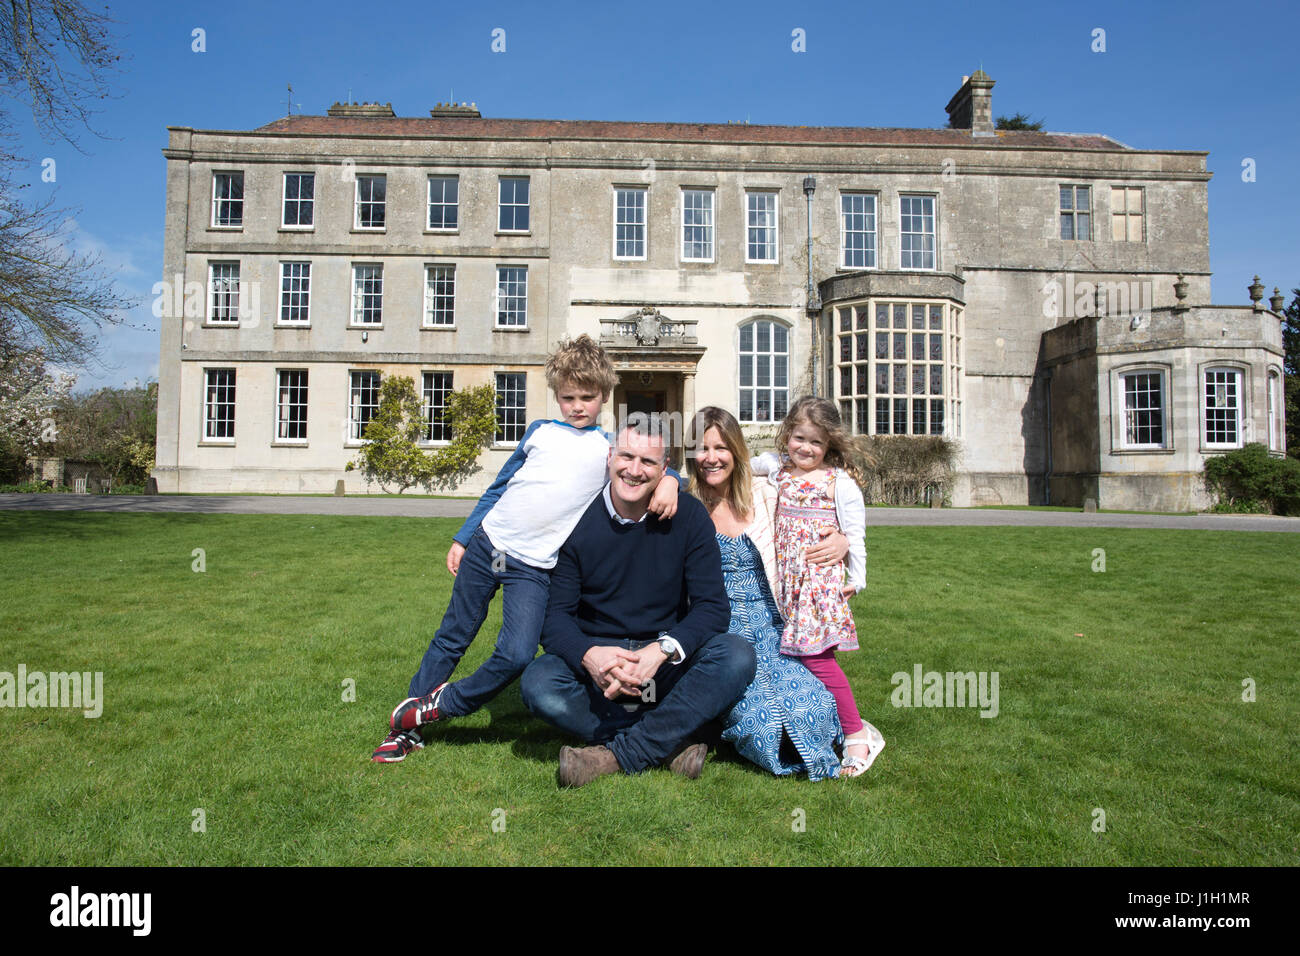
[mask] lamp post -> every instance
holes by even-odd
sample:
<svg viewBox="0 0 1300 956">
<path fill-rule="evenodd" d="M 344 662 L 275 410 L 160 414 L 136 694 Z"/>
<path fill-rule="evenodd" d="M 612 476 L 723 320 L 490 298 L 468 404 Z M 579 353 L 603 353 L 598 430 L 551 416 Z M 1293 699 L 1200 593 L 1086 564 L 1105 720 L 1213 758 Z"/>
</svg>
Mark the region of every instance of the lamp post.
<svg viewBox="0 0 1300 956">
<path fill-rule="evenodd" d="M 813 249 L 812 227 L 811 223 L 813 198 L 816 188 L 816 180 L 811 174 L 803 179 L 802 185 L 806 198 L 807 251 L 807 295 L 806 310 L 812 323 L 812 393 L 815 397 L 820 395 L 818 366 L 821 342 L 820 320 L 821 306 L 819 294 L 814 283 L 812 271 Z"/>
</svg>

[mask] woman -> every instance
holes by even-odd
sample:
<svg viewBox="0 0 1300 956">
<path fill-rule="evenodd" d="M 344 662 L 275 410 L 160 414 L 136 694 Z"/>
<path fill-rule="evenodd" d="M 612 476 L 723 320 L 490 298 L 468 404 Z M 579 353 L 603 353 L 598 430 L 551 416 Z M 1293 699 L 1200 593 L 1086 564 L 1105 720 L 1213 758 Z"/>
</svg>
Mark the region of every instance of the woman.
<svg viewBox="0 0 1300 956">
<path fill-rule="evenodd" d="M 741 699 L 724 718 L 723 739 L 730 741 L 743 756 L 777 775 L 806 772 L 812 781 L 838 776 L 840 763 L 832 747 L 843 740 L 834 700 L 821 682 L 799 662 L 779 655 L 779 643 L 783 624 L 775 604 L 775 557 L 772 532 L 775 492 L 766 480 L 751 478 L 748 450 L 738 422 L 729 412 L 712 405 L 699 411 L 692 425 L 695 455 L 688 463 L 691 490 L 708 508 L 717 532 L 725 582 L 732 608 L 730 632 L 744 635 L 754 647 L 758 661 L 756 676 Z M 848 540 L 837 531 L 807 553 L 810 560 L 834 564 L 848 551 Z M 784 737 L 793 744 L 794 754 L 782 750 Z"/>
</svg>

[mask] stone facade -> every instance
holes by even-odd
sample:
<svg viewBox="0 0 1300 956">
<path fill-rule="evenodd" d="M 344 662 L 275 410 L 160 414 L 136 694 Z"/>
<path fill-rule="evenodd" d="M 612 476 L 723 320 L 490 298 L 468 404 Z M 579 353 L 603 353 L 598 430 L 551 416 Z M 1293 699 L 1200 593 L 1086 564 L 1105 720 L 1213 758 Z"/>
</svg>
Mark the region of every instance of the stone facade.
<svg viewBox="0 0 1300 956">
<path fill-rule="evenodd" d="M 1038 391 L 1046 396 L 1050 419 L 1050 501 L 1078 505 L 1090 497 L 1103 509 L 1195 510 L 1209 505 L 1202 478 L 1205 457 L 1256 440 L 1279 452 L 1284 448 L 1281 326 L 1274 313 L 1247 307 L 1158 308 L 1140 316 L 1079 318 L 1043 334 Z M 1159 414 L 1143 413 L 1149 422 L 1144 435 L 1128 406 L 1136 393 L 1150 395 Z"/>
<path fill-rule="evenodd" d="M 611 351 L 622 378 L 605 418 L 640 409 L 689 415 L 707 403 L 735 410 L 760 444 L 793 398 L 810 390 L 835 399 L 856 432 L 940 433 L 959 440 L 963 455 L 953 503 L 1070 501 L 1100 494 L 1105 508 L 1140 500 L 1192 501 L 1186 485 L 1205 452 L 1178 433 L 1166 454 L 1116 455 L 1112 445 L 1124 411 L 1111 393 L 1130 312 L 1147 312 L 1154 328 L 1184 301 L 1210 301 L 1206 153 L 1131 149 L 1104 136 L 991 130 L 991 79 L 977 71 L 949 102 L 950 129 L 862 129 L 490 119 L 472 107 L 438 105 L 428 118 L 396 117 L 386 105 L 339 105 L 326 116 L 290 116 L 249 132 L 169 128 L 157 469 L 160 490 L 325 492 L 343 477 L 350 492 L 364 490 L 357 472 L 345 473 L 373 381 L 360 373 L 402 374 L 437 389 L 494 383 L 524 422 L 556 413 L 542 373 L 546 354 L 560 338 L 589 332 Z M 1191 426 L 1196 389 L 1173 372 L 1227 359 L 1205 330 L 1233 311 L 1197 306 L 1142 359 L 1168 371 L 1171 407 L 1173 427 Z M 1244 376 L 1241 437 L 1258 431 L 1279 335 L 1275 314 L 1249 310 L 1231 326 L 1248 344 L 1231 354 Z M 514 447 L 506 431 L 461 490 L 481 492 Z M 1070 331 L 1097 306 L 1088 288 L 1108 289 L 1106 316 L 1093 333 Z M 303 279 L 309 266 L 305 315 L 283 289 Z M 310 176 L 311 224 L 301 220 L 306 176 Z M 1091 334 L 1102 342 L 1089 352 L 1069 337 Z M 454 182 L 456 223 L 447 226 L 449 182 Z"/>
</svg>

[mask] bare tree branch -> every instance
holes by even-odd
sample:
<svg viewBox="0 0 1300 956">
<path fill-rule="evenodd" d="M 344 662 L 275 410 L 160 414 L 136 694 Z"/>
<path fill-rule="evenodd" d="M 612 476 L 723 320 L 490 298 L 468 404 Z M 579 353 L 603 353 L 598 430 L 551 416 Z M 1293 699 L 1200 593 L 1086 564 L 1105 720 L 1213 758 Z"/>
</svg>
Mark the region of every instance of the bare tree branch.
<svg viewBox="0 0 1300 956">
<path fill-rule="evenodd" d="M 8 99 L 28 102 L 37 128 L 43 135 L 61 138 L 79 149 L 75 138 L 80 127 L 95 132 L 90 122 L 95 102 L 110 96 L 109 78 L 117 69 L 121 58 L 109 29 L 113 20 L 90 11 L 77 0 L 11 0 L 0 8 L 0 88 Z"/>
<path fill-rule="evenodd" d="M 0 0 L 0 159 L 0 359 L 40 347 L 52 362 L 78 364 L 94 357 L 95 333 L 104 323 L 120 321 L 119 314 L 134 303 L 117 293 L 98 256 L 74 252 L 69 234 L 70 212 L 55 207 L 53 198 L 33 203 L 19 198 L 24 185 L 15 185 L 13 171 L 23 160 L 12 150 L 13 137 L 10 104 L 26 102 L 41 135 L 59 137 L 80 150 L 76 137 L 82 128 L 99 135 L 89 124 L 97 102 L 109 96 L 108 80 L 120 61 L 107 17 L 90 11 L 78 0 Z"/>
</svg>

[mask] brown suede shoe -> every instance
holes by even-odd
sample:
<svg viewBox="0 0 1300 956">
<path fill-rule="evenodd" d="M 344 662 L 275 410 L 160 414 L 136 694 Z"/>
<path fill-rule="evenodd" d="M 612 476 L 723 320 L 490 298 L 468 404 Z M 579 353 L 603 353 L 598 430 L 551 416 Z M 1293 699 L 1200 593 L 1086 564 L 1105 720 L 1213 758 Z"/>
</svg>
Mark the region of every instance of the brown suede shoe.
<svg viewBox="0 0 1300 956">
<path fill-rule="evenodd" d="M 697 779 L 701 774 L 708 749 L 707 744 L 701 742 L 688 745 L 668 762 L 667 766 L 673 772 L 689 779 Z"/>
<path fill-rule="evenodd" d="M 559 757 L 558 780 L 560 786 L 574 788 L 583 786 L 601 776 L 616 773 L 621 769 L 613 752 L 605 746 L 593 746 L 578 748 L 562 746 Z"/>
</svg>

